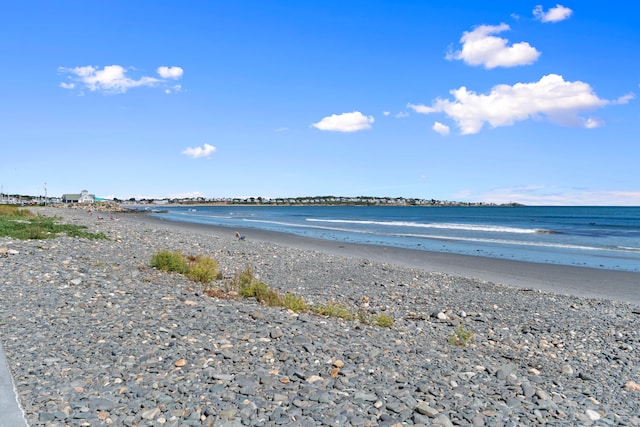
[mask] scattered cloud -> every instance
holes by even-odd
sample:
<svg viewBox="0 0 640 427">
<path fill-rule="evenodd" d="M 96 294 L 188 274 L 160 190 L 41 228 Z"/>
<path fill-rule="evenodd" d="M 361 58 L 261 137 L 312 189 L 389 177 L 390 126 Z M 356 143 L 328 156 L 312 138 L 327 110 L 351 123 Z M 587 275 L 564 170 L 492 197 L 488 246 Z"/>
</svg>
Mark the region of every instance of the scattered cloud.
<svg viewBox="0 0 640 427">
<path fill-rule="evenodd" d="M 507 39 L 494 36 L 510 29 L 509 25 L 502 23 L 498 26 L 482 25 L 475 27 L 472 31 L 464 32 L 460 40 L 463 46 L 461 50 L 448 52 L 446 56 L 446 60 L 461 60 L 468 65 L 477 66 L 483 65 L 486 69 L 492 69 L 498 67 L 511 67 L 530 64 L 536 61 L 541 54 L 527 42 L 514 43 L 510 47 Z"/>
<path fill-rule="evenodd" d="M 389 116 L 390 114 L 390 112 L 388 111 L 386 111 L 384 112 L 383 113 L 384 116 Z"/>
<path fill-rule="evenodd" d="M 604 126 L 604 122 L 600 119 L 596 117 L 590 117 L 586 119 L 584 123 L 584 127 L 590 129 L 596 128 Z"/>
<path fill-rule="evenodd" d="M 216 151 L 216 147 L 206 143 L 201 147 L 189 147 L 183 150 L 182 153 L 183 154 L 193 158 L 208 157 Z"/>
<path fill-rule="evenodd" d="M 182 92 L 182 86 L 178 84 L 166 89 L 165 88 L 165 93 L 168 94 L 170 94 L 176 92 Z"/>
<path fill-rule="evenodd" d="M 436 121 L 432 127 L 432 131 L 433 130 L 439 134 L 444 136 L 449 135 L 450 131 L 450 130 L 449 126 L 448 126 Z"/>
<path fill-rule="evenodd" d="M 353 112 L 340 114 L 335 114 L 324 118 L 318 122 L 311 125 L 317 129 L 325 131 L 352 132 L 370 129 L 373 122 L 374 124 L 374 118 L 371 116 L 366 116 L 357 110 Z"/>
<path fill-rule="evenodd" d="M 180 67 L 174 66 L 170 67 L 162 66 L 157 69 L 157 73 L 163 78 L 168 79 L 179 79 L 183 74 L 183 69 Z"/>
<path fill-rule="evenodd" d="M 438 111 L 439 110 L 433 107 L 429 107 L 421 104 L 413 104 L 409 103 L 408 105 L 407 103 L 407 107 L 414 110 L 414 111 L 418 113 L 425 114 L 433 113 Z"/>
<path fill-rule="evenodd" d="M 275 132 L 288 132 L 290 129 L 286 127 L 282 127 L 275 129 Z"/>
<path fill-rule="evenodd" d="M 400 112 L 395 115 L 396 118 L 405 118 L 410 116 L 411 115 L 407 112 L 403 112 L 405 111 L 401 112 Z"/>
<path fill-rule="evenodd" d="M 494 86 L 488 94 L 478 94 L 463 87 L 449 91 L 455 99 L 436 99 L 431 106 L 408 104 L 408 107 L 419 113 L 428 114 L 438 112 L 444 113 L 456 122 L 462 134 L 475 134 L 481 131 L 484 123 L 489 123 L 493 128 L 512 125 L 517 121 L 545 118 L 552 122 L 569 126 L 592 128 L 603 124 L 598 118 L 581 118 L 580 113 L 594 110 L 610 104 L 624 103 L 633 98 L 633 94 L 623 96 L 614 101 L 599 98 L 589 84 L 579 81 L 571 82 L 556 74 L 550 74 L 542 77 L 539 81 L 530 83 L 517 83 L 512 86 L 504 84 Z"/>
<path fill-rule="evenodd" d="M 563 6 L 557 3 L 556 7 L 551 8 L 545 13 L 541 5 L 537 5 L 533 10 L 533 14 L 535 19 L 539 20 L 544 23 L 552 22 L 553 23 L 562 21 L 568 19 L 572 15 L 573 11 L 572 9 Z"/>
<path fill-rule="evenodd" d="M 614 104 L 616 104 L 621 105 L 626 104 L 630 101 L 635 98 L 635 94 L 634 93 L 631 93 L 624 95 L 613 101 L 611 102 Z"/>
<path fill-rule="evenodd" d="M 549 187 L 537 185 L 529 185 L 491 189 L 485 192 L 475 192 L 467 190 L 461 191 L 451 197 L 455 200 L 482 201 L 502 204 L 507 203 L 521 203 L 526 205 L 553 206 L 640 206 L 640 191 L 608 190 L 597 190 L 562 187 Z"/>
<path fill-rule="evenodd" d="M 119 65 L 109 65 L 101 69 L 92 65 L 71 68 L 59 67 L 57 71 L 67 74 L 72 83 L 63 82 L 58 85 L 65 89 L 74 89 L 78 87 L 82 89 L 86 89 L 92 92 L 101 92 L 105 94 L 119 94 L 127 92 L 129 89 L 144 86 L 157 86 L 164 82 L 166 78 L 174 80 L 180 78 L 184 72 L 181 67 L 159 67 L 157 71 L 161 79 L 149 76 L 144 76 L 137 78 L 132 78 L 127 75 L 128 70 Z M 181 90 L 181 85 L 175 85 L 169 89 L 164 90 L 169 92 Z"/>
</svg>

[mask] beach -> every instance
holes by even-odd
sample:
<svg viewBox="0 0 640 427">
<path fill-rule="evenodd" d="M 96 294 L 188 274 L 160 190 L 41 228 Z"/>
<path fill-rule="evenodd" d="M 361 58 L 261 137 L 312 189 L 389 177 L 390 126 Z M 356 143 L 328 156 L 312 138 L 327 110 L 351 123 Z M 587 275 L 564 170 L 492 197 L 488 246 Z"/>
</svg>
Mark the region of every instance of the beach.
<svg viewBox="0 0 640 427">
<path fill-rule="evenodd" d="M 414 250 L 395 247 L 338 242 L 320 239 L 306 238 L 293 235 L 250 228 L 235 228 L 231 230 L 227 228 L 200 224 L 179 222 L 168 222 L 146 214 L 139 214 L 129 218 L 136 220 L 159 222 L 200 233 L 227 236 L 236 231 L 254 241 L 275 243 L 304 250 L 317 251 L 351 257 L 358 257 L 380 262 L 418 268 L 428 271 L 433 271 L 525 288 L 548 291 L 561 294 L 616 300 L 640 305 L 640 273 L 527 262 L 420 250 Z"/>
<path fill-rule="evenodd" d="M 240 230 L 164 221 L 139 213 L 119 213 L 101 220 L 82 209 L 34 208 L 35 212 L 107 234 L 108 240 L 59 238 L 45 241 L 17 241 L 0 237 L 0 245 L 18 252 L 1 258 L 0 336 L 23 409 L 30 426 L 120 425 L 131 426 L 349 425 L 370 426 L 419 425 L 640 425 L 640 334 L 640 273 L 548 265 L 367 245 L 348 244 L 249 229 Z M 316 305 L 332 301 L 375 315 L 384 314 L 395 319 L 391 328 L 260 305 L 254 300 L 215 299 L 204 294 L 202 286 L 178 274 L 155 270 L 148 265 L 152 254 L 164 249 L 216 258 L 226 279 L 249 266 L 260 280 L 281 293 L 291 292 Z M 460 327 L 474 334 L 465 346 L 450 342 Z M 236 240 L 235 231 L 246 237 Z"/>
</svg>

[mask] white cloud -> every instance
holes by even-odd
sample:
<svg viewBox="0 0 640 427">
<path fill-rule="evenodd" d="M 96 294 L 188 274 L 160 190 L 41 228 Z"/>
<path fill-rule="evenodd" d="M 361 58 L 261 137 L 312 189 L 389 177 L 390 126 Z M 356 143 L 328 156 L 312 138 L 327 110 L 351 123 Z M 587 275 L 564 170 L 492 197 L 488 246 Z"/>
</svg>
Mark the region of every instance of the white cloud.
<svg viewBox="0 0 640 427">
<path fill-rule="evenodd" d="M 74 80 L 84 85 L 84 87 L 91 91 L 101 91 L 112 94 L 123 93 L 129 89 L 134 87 L 145 86 L 152 86 L 158 83 L 158 79 L 151 77 L 142 77 L 136 80 L 126 76 L 126 70 L 121 66 L 115 64 L 110 66 L 106 66 L 102 69 L 91 66 L 68 68 L 60 67 L 59 71 L 74 75 Z"/>
<path fill-rule="evenodd" d="M 390 112 L 388 111 L 384 111 L 383 114 L 385 116 L 389 116 L 390 114 Z"/>
<path fill-rule="evenodd" d="M 604 122 L 600 119 L 596 117 L 588 117 L 584 122 L 584 127 L 590 129 L 596 128 L 604 126 Z"/>
<path fill-rule="evenodd" d="M 401 112 L 400 112 L 395 115 L 396 118 L 405 118 L 410 116 L 411 115 L 407 112 L 403 112 L 405 111 Z"/>
<path fill-rule="evenodd" d="M 433 113 L 438 111 L 436 108 L 430 107 L 424 105 L 418 104 L 419 105 L 409 103 L 408 105 L 407 103 L 407 107 L 413 109 L 415 112 L 425 114 Z"/>
<path fill-rule="evenodd" d="M 183 74 L 183 69 L 180 67 L 174 66 L 170 67 L 162 66 L 157 69 L 157 73 L 163 78 L 168 79 L 179 79 Z"/>
<path fill-rule="evenodd" d="M 463 87 L 449 91 L 454 96 L 453 100 L 437 98 L 431 106 L 408 104 L 415 112 L 427 114 L 441 111 L 454 120 L 463 134 L 474 134 L 480 132 L 485 122 L 494 127 L 513 125 L 517 121 L 544 118 L 552 122 L 570 126 L 585 127 L 595 127 L 603 123 L 597 119 L 580 117 L 580 113 L 594 110 L 609 104 L 619 103 L 621 99 L 628 101 L 633 95 L 626 95 L 615 101 L 600 99 L 588 84 L 580 81 L 565 81 L 561 75 L 551 74 L 542 77 L 539 81 L 530 83 L 517 83 L 512 86 L 504 84 L 494 86 L 488 94 L 478 94 Z"/>
<path fill-rule="evenodd" d="M 165 93 L 168 94 L 170 94 L 176 92 L 181 92 L 182 90 L 182 86 L 178 84 L 166 89 L 165 88 Z"/>
<path fill-rule="evenodd" d="M 489 202 L 501 204 L 506 203 L 519 203 L 527 205 L 562 206 L 640 206 L 640 191 L 585 189 L 579 189 L 564 187 L 548 187 L 536 185 L 521 186 L 498 188 L 483 192 L 475 192 L 467 190 L 461 191 L 451 197 L 455 200 L 464 200 Z"/>
<path fill-rule="evenodd" d="M 449 134 L 450 130 L 449 126 L 448 126 L 436 121 L 432 127 L 432 131 L 433 130 L 441 135 L 445 136 Z"/>
<path fill-rule="evenodd" d="M 539 20 L 544 23 L 551 22 L 559 22 L 569 18 L 573 13 L 572 9 L 563 6 L 557 3 L 556 7 L 551 8 L 545 13 L 541 5 L 537 5 L 533 10 L 533 14 L 535 19 Z"/>
<path fill-rule="evenodd" d="M 622 105 L 622 104 L 626 104 L 631 100 L 635 98 L 635 94 L 631 93 L 630 93 L 620 97 L 614 101 L 612 101 L 612 103 Z"/>
<path fill-rule="evenodd" d="M 189 147 L 183 150 L 181 153 L 193 158 L 208 157 L 214 152 L 216 151 L 216 147 L 206 143 L 201 147 Z"/>
<path fill-rule="evenodd" d="M 102 68 L 91 66 L 86 66 L 71 68 L 59 67 L 58 71 L 69 75 L 69 77 L 74 83 L 61 82 L 59 86 L 65 89 L 73 89 L 79 87 L 93 92 L 96 91 L 108 94 L 119 94 L 127 92 L 129 89 L 144 86 L 157 86 L 164 82 L 164 80 L 148 76 L 143 76 L 136 79 L 127 76 L 127 69 L 119 65 L 112 65 Z M 174 79 L 179 78 L 183 72 L 180 67 L 160 67 L 157 72 L 163 77 Z M 180 91 L 180 85 L 176 85 L 164 91 Z"/>
<path fill-rule="evenodd" d="M 311 126 L 324 131 L 351 132 L 370 129 L 374 119 L 372 116 L 366 116 L 357 110 L 353 112 L 340 114 L 335 114 L 324 118 L 318 122 L 311 125 Z"/>
<path fill-rule="evenodd" d="M 446 60 L 463 60 L 466 64 L 476 66 L 481 65 L 488 69 L 499 67 L 511 67 L 530 64 L 536 61 L 540 55 L 540 52 L 526 42 L 515 43 L 509 47 L 508 43 L 508 39 L 497 37 L 493 35 L 510 29 L 509 25 L 503 23 L 497 26 L 485 25 L 476 26 L 471 32 L 464 32 L 460 40 L 462 44 L 462 49 L 454 52 L 449 52 L 446 56 Z"/>
</svg>

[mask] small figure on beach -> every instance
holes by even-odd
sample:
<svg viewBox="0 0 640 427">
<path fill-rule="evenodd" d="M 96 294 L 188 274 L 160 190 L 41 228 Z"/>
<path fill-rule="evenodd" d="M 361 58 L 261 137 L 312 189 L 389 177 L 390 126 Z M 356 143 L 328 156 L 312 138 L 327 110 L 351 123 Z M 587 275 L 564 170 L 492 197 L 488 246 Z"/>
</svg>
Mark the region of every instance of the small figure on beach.
<svg viewBox="0 0 640 427">
<path fill-rule="evenodd" d="M 235 234 L 236 239 L 241 240 L 245 240 L 245 236 L 240 234 L 241 233 L 237 232 Z"/>
<path fill-rule="evenodd" d="M 105 219 L 103 217 L 103 216 L 98 215 L 97 218 L 99 220 Z"/>
</svg>

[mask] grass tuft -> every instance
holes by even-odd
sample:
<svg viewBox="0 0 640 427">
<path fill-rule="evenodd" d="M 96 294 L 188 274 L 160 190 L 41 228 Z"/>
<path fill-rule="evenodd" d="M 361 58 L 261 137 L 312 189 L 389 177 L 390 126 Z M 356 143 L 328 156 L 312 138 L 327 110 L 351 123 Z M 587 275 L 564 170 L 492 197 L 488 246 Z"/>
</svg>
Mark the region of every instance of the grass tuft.
<svg viewBox="0 0 640 427">
<path fill-rule="evenodd" d="M 458 346 L 465 347 L 473 340 L 474 336 L 473 332 L 467 329 L 460 323 L 456 328 L 455 333 L 449 336 L 448 340 L 449 344 Z"/>
<path fill-rule="evenodd" d="M 357 320 L 362 323 L 382 327 L 391 327 L 394 322 L 393 317 L 385 314 L 370 316 L 363 309 L 355 313 L 344 305 L 331 301 L 326 304 L 310 306 L 304 301 L 303 297 L 288 292 L 283 296 L 278 292 L 256 278 L 252 268 L 248 267 L 236 273 L 231 280 L 220 286 L 205 286 L 204 293 L 209 296 L 221 299 L 252 298 L 264 305 L 285 308 L 297 313 L 310 313 L 349 320 Z M 153 255 L 150 262 L 151 266 L 163 270 L 181 273 L 195 281 L 208 284 L 214 280 L 222 280 L 218 262 L 212 258 L 200 256 L 186 256 L 179 252 L 164 250 Z"/>
<path fill-rule="evenodd" d="M 308 311 L 308 307 L 306 303 L 302 297 L 289 292 L 284 295 L 283 300 L 284 307 L 297 313 L 304 312 Z"/>
<path fill-rule="evenodd" d="M 197 282 L 204 283 L 208 283 L 218 278 L 220 274 L 218 261 L 212 258 L 203 256 L 197 256 L 193 261 L 188 262 L 186 274 L 189 278 Z"/>
<path fill-rule="evenodd" d="M 176 272 L 182 274 L 186 273 L 188 268 L 188 264 L 187 260 L 181 252 L 174 252 L 166 250 L 162 250 L 153 255 L 150 262 L 151 267 L 157 268 L 161 270 Z"/>
<path fill-rule="evenodd" d="M 318 314 L 327 316 L 331 317 L 335 317 L 347 320 L 351 320 L 354 319 L 354 314 L 345 306 L 337 303 L 333 301 L 330 301 L 326 304 L 320 304 L 316 306 L 312 307 L 312 311 Z"/>
<path fill-rule="evenodd" d="M 181 251 L 174 251 L 162 250 L 152 255 L 150 262 L 150 266 L 166 271 L 170 271 L 183 274 L 194 281 L 206 284 L 216 279 L 220 278 L 219 263 L 214 258 L 203 256 L 185 256 Z"/>
<path fill-rule="evenodd" d="M 394 323 L 394 318 L 388 315 L 384 314 L 379 314 L 371 318 L 370 323 L 377 326 L 382 327 L 390 328 Z"/>
</svg>

